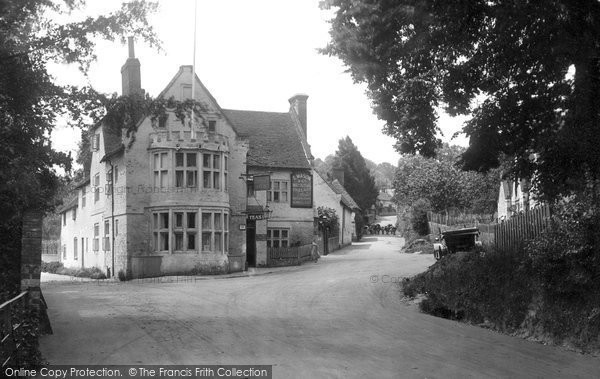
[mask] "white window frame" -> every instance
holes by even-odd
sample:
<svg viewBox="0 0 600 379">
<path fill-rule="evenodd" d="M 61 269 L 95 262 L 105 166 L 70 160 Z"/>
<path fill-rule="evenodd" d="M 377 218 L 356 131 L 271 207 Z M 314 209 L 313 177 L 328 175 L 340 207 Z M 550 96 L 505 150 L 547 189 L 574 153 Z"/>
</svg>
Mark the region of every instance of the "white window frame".
<svg viewBox="0 0 600 379">
<path fill-rule="evenodd" d="M 99 243 L 100 225 L 99 223 L 95 223 L 93 227 L 93 236 L 94 234 L 93 243 L 93 250 L 94 252 L 98 252 L 100 249 Z"/>
<path fill-rule="evenodd" d="M 282 180 L 276 179 L 278 180 L 271 180 L 271 184 L 270 187 L 272 188 L 267 191 L 267 202 L 284 203 L 289 203 L 289 190 L 290 192 L 289 180 Z"/>
</svg>

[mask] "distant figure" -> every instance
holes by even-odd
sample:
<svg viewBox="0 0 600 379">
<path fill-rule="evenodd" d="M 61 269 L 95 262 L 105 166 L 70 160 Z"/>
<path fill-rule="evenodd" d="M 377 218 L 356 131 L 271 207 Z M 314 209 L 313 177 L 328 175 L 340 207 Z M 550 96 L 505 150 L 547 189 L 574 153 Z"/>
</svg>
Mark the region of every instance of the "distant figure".
<svg viewBox="0 0 600 379">
<path fill-rule="evenodd" d="M 316 241 L 314 241 L 312 242 L 311 251 L 311 258 L 316 264 L 320 256 L 320 255 L 318 251 L 318 245 Z"/>
</svg>

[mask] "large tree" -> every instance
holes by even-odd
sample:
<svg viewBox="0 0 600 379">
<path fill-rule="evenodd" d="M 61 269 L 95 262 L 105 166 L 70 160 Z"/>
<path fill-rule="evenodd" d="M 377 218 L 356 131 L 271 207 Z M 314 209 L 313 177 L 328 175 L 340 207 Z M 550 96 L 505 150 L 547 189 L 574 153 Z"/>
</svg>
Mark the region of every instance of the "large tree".
<svg viewBox="0 0 600 379">
<path fill-rule="evenodd" d="M 425 158 L 419 155 L 405 155 L 400 159 L 394 182 L 395 198 L 400 205 L 411 206 L 422 198 L 427 201 L 433 211 L 440 212 L 456 209 L 464 212 L 493 214 L 496 210 L 496 204 L 498 193 L 500 175 L 498 169 L 494 169 L 485 174 L 471 171 L 461 171 L 456 164 L 464 149 L 457 146 L 449 146 L 445 144 L 436 151 L 437 158 Z"/>
<path fill-rule="evenodd" d="M 339 140 L 338 149 L 335 154 L 333 167 L 343 169 L 344 173 L 344 187 L 364 212 L 375 204 L 378 194 L 374 179 L 366 165 L 365 161 L 358 149 L 353 143 L 349 136 Z"/>
<path fill-rule="evenodd" d="M 148 15 L 155 10 L 156 4 L 140 0 L 124 3 L 113 13 L 95 18 L 89 17 L 80 21 L 61 23 L 54 20 L 66 19 L 62 16 L 85 5 L 85 0 L 2 0 L 0 4 L 0 208 L 3 214 L 0 224 L 0 299 L 5 298 L 18 289 L 20 238 L 20 222 L 23 211 L 27 209 L 48 210 L 53 206 L 53 195 L 59 183 L 55 167 L 70 169 L 71 157 L 54 150 L 49 137 L 56 125 L 58 115 L 65 117 L 73 125 L 81 125 L 84 120 L 82 114 L 90 110 L 93 104 L 98 105 L 98 94 L 91 90 L 56 84 L 47 70 L 47 62 L 75 63 L 84 73 L 95 59 L 95 46 L 98 39 L 114 40 L 129 35 L 137 35 L 154 47 L 160 44 L 148 21 Z"/>
<path fill-rule="evenodd" d="M 534 175 L 536 187 L 549 198 L 598 183 L 600 176 L 600 114 L 600 2 L 593 0 L 506 1 L 502 0 L 327 0 L 321 2 L 322 7 L 335 9 L 331 30 L 331 41 L 324 52 L 341 58 L 356 81 L 366 83 L 376 114 L 386 122 L 383 132 L 397 139 L 396 148 L 403 153 L 418 153 L 431 158 L 440 144 L 436 110 L 439 106 L 452 115 L 465 114 L 473 115 L 462 129 L 470 139 L 469 147 L 461 157 L 465 169 L 485 170 L 498 166 L 503 155 L 511 157 L 511 173 L 523 177 Z"/>
</svg>

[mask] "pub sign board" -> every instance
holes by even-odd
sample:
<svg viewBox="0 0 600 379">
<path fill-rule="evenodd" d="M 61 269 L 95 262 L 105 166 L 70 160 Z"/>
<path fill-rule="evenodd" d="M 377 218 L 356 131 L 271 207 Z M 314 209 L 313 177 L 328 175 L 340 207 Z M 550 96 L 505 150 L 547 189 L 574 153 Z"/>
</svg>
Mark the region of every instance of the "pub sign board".
<svg viewBox="0 0 600 379">
<path fill-rule="evenodd" d="M 261 175 L 253 175 L 253 180 L 254 190 L 256 191 L 265 190 L 269 190 L 270 188 L 270 175 L 268 174 L 265 174 Z"/>
<path fill-rule="evenodd" d="M 296 208 L 313 208 L 313 178 L 311 173 L 298 171 L 291 174 L 291 197 L 290 199 L 291 207 Z"/>
</svg>

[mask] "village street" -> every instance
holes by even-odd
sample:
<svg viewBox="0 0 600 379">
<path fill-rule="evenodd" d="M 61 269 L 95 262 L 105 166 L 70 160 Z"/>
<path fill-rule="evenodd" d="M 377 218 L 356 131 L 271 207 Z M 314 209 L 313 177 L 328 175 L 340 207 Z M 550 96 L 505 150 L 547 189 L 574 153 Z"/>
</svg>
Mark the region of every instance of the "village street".
<svg viewBox="0 0 600 379">
<path fill-rule="evenodd" d="M 396 281 L 424 270 L 435 261 L 432 255 L 400 254 L 401 238 L 390 236 L 366 236 L 362 241 L 312 263 L 254 276 L 223 279 L 209 278 L 193 282 L 161 283 L 153 281 L 103 284 L 85 283 L 44 283 L 43 288 L 54 333 L 41 339 L 42 353 L 51 364 L 272 364 L 275 378 L 440 378 L 488 377 L 533 378 L 596 377 L 600 369 L 600 359 L 496 333 L 488 330 L 422 314 L 416 306 L 402 301 Z"/>
</svg>

